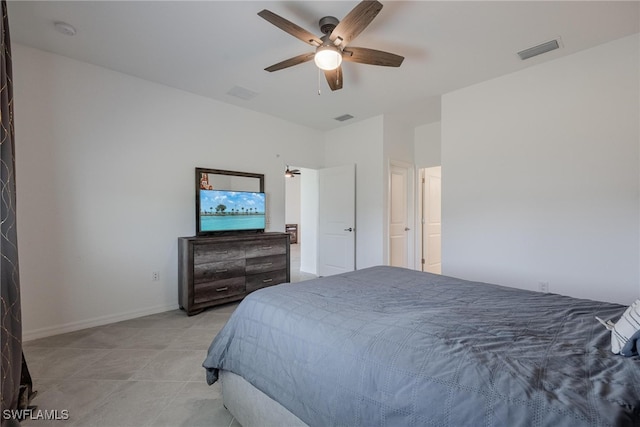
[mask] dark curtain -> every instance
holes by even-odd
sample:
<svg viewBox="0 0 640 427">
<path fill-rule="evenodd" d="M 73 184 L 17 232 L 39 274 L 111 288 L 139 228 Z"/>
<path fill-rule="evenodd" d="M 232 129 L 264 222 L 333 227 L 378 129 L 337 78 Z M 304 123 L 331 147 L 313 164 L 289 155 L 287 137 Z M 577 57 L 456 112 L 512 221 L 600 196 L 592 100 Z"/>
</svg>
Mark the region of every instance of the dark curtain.
<svg viewBox="0 0 640 427">
<path fill-rule="evenodd" d="M 6 0 L 1 0 L 2 18 L 0 25 L 0 120 L 0 271 L 0 310 L 1 332 L 0 340 L 1 350 L 1 395 L 0 416 L 2 426 L 18 425 L 15 416 L 6 416 L 6 410 L 26 409 L 32 396 L 31 387 L 31 379 L 22 352 L 22 333 L 16 221 L 15 164 L 14 149 L 15 145 L 14 132 L 12 65 L 10 41 Z"/>
</svg>

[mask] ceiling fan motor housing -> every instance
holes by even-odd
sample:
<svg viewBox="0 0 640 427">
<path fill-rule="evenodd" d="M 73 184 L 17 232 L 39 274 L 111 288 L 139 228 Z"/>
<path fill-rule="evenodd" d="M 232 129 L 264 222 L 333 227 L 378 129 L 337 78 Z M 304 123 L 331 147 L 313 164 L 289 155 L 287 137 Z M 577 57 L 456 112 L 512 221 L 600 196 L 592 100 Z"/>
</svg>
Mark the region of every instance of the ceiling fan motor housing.
<svg viewBox="0 0 640 427">
<path fill-rule="evenodd" d="M 338 19 L 332 16 L 325 16 L 319 20 L 319 25 L 320 29 L 323 34 L 330 34 L 337 25 L 338 25 L 339 21 Z"/>
</svg>

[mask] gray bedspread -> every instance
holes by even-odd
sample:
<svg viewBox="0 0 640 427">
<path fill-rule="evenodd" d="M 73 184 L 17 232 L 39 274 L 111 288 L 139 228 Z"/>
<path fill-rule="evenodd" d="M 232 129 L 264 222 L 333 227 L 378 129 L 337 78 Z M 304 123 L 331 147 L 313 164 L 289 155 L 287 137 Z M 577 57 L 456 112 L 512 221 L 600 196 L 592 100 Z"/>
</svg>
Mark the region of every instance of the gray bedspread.
<svg viewBox="0 0 640 427">
<path fill-rule="evenodd" d="M 311 426 L 579 426 L 640 425 L 640 357 L 625 358 L 610 352 L 610 334 L 593 316 L 616 320 L 626 308 L 620 305 L 515 289 L 391 267 L 374 267 L 350 273 L 298 283 L 280 285 L 253 292 L 241 303 L 211 345 L 204 363 L 209 384 L 216 381 L 219 368 L 237 373 Z"/>
</svg>

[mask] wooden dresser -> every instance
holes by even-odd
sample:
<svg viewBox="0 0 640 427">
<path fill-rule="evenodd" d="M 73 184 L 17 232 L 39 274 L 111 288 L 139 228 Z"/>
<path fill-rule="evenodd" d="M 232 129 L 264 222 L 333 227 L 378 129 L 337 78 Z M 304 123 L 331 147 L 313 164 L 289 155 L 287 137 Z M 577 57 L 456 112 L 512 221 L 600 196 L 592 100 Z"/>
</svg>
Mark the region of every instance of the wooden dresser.
<svg viewBox="0 0 640 427">
<path fill-rule="evenodd" d="M 260 288 L 290 281 L 290 258 L 289 235 L 285 233 L 260 233 L 203 237 L 182 237 L 178 239 L 179 261 L 178 269 L 179 291 L 179 306 L 190 315 L 196 314 L 208 307 L 242 299 L 251 292 Z"/>
</svg>

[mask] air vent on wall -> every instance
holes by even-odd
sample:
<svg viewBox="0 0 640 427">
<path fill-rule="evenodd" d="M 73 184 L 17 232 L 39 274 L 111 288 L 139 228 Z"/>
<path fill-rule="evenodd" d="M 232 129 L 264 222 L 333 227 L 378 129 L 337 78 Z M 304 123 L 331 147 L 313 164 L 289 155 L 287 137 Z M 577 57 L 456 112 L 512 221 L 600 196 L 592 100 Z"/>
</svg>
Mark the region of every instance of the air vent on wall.
<svg viewBox="0 0 640 427">
<path fill-rule="evenodd" d="M 354 118 L 355 117 L 349 114 L 345 114 L 334 118 L 334 120 L 341 121 L 341 122 L 344 121 Z"/>
<path fill-rule="evenodd" d="M 518 52 L 518 56 L 523 60 L 545 53 L 559 48 L 560 45 L 557 39 L 523 50 Z"/>
</svg>

